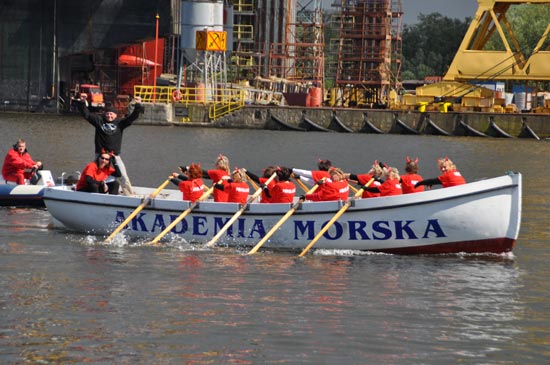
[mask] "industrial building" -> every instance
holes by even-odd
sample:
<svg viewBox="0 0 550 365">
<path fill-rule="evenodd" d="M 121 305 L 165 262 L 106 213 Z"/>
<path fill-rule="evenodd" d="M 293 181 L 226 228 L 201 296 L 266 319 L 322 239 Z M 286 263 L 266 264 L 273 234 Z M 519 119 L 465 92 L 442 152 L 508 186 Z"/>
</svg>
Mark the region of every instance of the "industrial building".
<svg viewBox="0 0 550 365">
<path fill-rule="evenodd" d="M 318 106 L 325 97 L 326 84 L 334 88 L 333 100 L 355 100 L 355 104 L 382 103 L 390 89 L 398 86 L 400 70 L 400 0 L 334 0 L 329 8 L 322 8 L 320 0 L 307 1 L 289 0 L 161 0 L 154 2 L 140 0 L 124 1 L 92 0 L 77 2 L 65 0 L 20 0 L 0 2 L 0 99 L 5 110 L 38 111 L 67 111 L 80 83 L 99 84 L 108 102 L 115 102 L 120 95 L 130 94 L 135 84 L 149 85 L 166 82 L 158 76 L 174 75 L 176 79 L 166 76 L 168 81 L 179 85 L 204 76 L 203 59 L 196 58 L 194 29 L 202 28 L 226 32 L 226 46 L 222 55 L 213 50 L 213 73 L 218 77 L 221 62 L 224 66 L 224 81 L 259 87 L 278 94 L 285 93 L 289 99 L 302 103 L 300 96 L 312 88 L 316 91 L 313 106 Z M 219 24 L 205 24 L 216 18 Z M 197 15 L 189 18 L 190 11 Z"/>
</svg>

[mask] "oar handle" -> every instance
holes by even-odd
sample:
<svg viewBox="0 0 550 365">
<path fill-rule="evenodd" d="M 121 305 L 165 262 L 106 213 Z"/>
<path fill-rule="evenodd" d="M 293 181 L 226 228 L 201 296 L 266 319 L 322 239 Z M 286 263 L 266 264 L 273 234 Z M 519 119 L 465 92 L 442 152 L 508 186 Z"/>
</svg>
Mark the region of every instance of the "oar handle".
<svg viewBox="0 0 550 365">
<path fill-rule="evenodd" d="M 262 192 L 262 189 L 258 189 L 247 201 L 229 220 L 213 238 L 205 244 L 205 247 L 210 247 L 214 245 L 219 239 L 229 228 L 245 210 L 249 204 L 255 200 Z M 278 175 L 274 172 L 270 177 L 265 183 L 267 185 Z"/>
<path fill-rule="evenodd" d="M 140 211 L 144 209 L 144 208 L 149 202 L 151 200 L 157 196 L 170 182 L 170 178 L 165 181 L 139 205 L 111 234 L 105 241 L 106 244 L 127 225 Z"/>
<path fill-rule="evenodd" d="M 307 193 L 308 192 L 308 188 L 301 180 L 299 176 L 293 175 L 294 180 L 296 181 L 298 185 L 302 188 L 303 191 Z"/>
<path fill-rule="evenodd" d="M 301 257 L 305 255 L 309 250 L 321 237 L 343 214 L 351 205 L 351 201 L 349 199 L 340 210 L 333 217 L 319 232 L 315 237 L 303 250 L 299 255 Z M 367 183 L 358 190 L 354 196 L 356 198 L 361 196 L 365 188 L 369 186 L 375 180 L 372 177 Z"/>
</svg>

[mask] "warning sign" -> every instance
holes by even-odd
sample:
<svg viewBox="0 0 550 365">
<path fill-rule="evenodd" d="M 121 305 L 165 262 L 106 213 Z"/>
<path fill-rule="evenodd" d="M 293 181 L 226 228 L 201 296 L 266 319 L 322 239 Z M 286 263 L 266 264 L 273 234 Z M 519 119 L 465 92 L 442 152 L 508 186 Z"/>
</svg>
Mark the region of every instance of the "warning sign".
<svg viewBox="0 0 550 365">
<path fill-rule="evenodd" d="M 226 31 L 196 31 L 196 50 L 217 51 L 226 51 Z"/>
</svg>

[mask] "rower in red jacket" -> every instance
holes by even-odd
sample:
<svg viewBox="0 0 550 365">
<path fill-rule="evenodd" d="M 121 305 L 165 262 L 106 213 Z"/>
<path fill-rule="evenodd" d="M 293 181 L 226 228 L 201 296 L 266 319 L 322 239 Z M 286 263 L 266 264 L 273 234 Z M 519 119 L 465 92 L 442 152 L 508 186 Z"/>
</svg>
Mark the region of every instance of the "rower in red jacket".
<svg viewBox="0 0 550 365">
<path fill-rule="evenodd" d="M 455 186 L 467 183 L 463 177 L 457 169 L 454 163 L 447 157 L 444 158 L 438 159 L 438 165 L 442 175 L 436 178 L 423 180 L 416 184 L 416 186 L 426 185 L 426 186 L 430 187 L 433 185 L 441 184 L 443 188 Z"/>
<path fill-rule="evenodd" d="M 341 200 L 346 201 L 349 197 L 349 185 L 342 170 L 338 168 L 331 167 L 329 171 L 330 175 L 330 178 L 325 180 L 320 180 L 316 183 L 322 188 L 311 194 L 301 195 L 300 200 L 323 201 L 330 201 Z"/>
<path fill-rule="evenodd" d="M 235 169 L 232 174 L 230 179 L 225 181 L 221 184 L 215 184 L 215 190 L 220 190 L 227 193 L 228 197 L 227 202 L 237 203 L 244 204 L 247 202 L 250 190 L 247 182 L 246 181 L 246 172 L 242 169 Z"/>
<path fill-rule="evenodd" d="M 421 185 L 417 186 L 415 185 L 424 179 L 418 173 L 418 163 L 419 159 L 417 158 L 414 160 L 410 159 L 407 155 L 405 168 L 406 174 L 401 176 L 401 183 L 403 194 L 406 194 L 424 191 L 424 186 Z"/>
<path fill-rule="evenodd" d="M 296 192 L 296 187 L 294 183 L 290 181 L 291 174 L 291 170 L 286 167 L 277 167 L 276 171 L 277 175 L 277 180 L 275 184 L 269 191 L 271 198 L 270 203 L 292 203 Z"/>
<path fill-rule="evenodd" d="M 276 182 L 273 178 L 267 186 L 265 184 L 277 169 L 273 166 L 270 166 L 264 169 L 262 177 L 258 177 L 258 176 L 246 170 L 245 171 L 248 177 L 253 181 L 261 185 L 262 190 L 262 194 L 260 200 L 261 203 L 271 203 L 272 197 L 269 191 L 275 186 Z"/>
<path fill-rule="evenodd" d="M 325 177 L 326 179 L 330 178 L 329 169 L 331 168 L 332 164 L 330 160 L 324 160 L 318 159 L 318 170 L 305 170 L 293 168 L 291 170 L 295 177 L 308 184 L 313 185 Z"/>
<path fill-rule="evenodd" d="M 229 159 L 225 156 L 220 154 L 216 161 L 216 168 L 208 171 L 203 171 L 203 178 L 210 179 L 214 182 L 217 182 L 221 180 L 230 180 L 230 168 Z M 216 202 L 228 202 L 228 193 L 222 190 L 215 189 L 213 193 L 215 203 Z"/>
<path fill-rule="evenodd" d="M 383 167 L 386 165 L 375 160 L 370 170 L 365 174 L 356 174 L 350 173 L 345 175 L 348 180 L 356 181 L 359 185 L 363 186 L 368 183 L 372 179 L 376 179 L 368 186 L 373 187 L 378 187 L 382 184 L 380 180 L 384 177 L 384 172 Z M 377 192 L 364 190 L 361 198 L 368 198 L 379 197 L 381 193 Z"/>
<path fill-rule="evenodd" d="M 205 186 L 202 179 L 203 171 L 200 164 L 196 164 L 192 163 L 186 170 L 183 174 L 173 173 L 170 178 L 171 182 L 178 186 L 179 189 L 182 193 L 182 199 L 193 202 L 197 201 L 203 194 L 205 189 Z"/>
<path fill-rule="evenodd" d="M 394 167 L 385 167 L 384 169 L 385 173 L 384 178 L 385 179 L 380 186 L 374 187 L 364 187 L 364 191 L 365 190 L 372 192 L 379 192 L 381 197 L 386 196 L 399 195 L 403 194 L 402 189 L 400 182 L 400 178 L 398 170 Z"/>
</svg>

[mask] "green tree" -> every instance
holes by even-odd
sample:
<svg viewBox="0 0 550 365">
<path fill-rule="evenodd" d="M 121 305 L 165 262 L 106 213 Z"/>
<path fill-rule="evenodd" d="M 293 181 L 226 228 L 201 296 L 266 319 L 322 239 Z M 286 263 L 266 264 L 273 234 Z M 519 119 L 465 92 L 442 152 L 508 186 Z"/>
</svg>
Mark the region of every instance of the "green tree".
<svg viewBox="0 0 550 365">
<path fill-rule="evenodd" d="M 443 76 L 446 72 L 452 61 L 456 52 L 458 49 L 470 22 L 468 18 L 462 21 L 444 16 L 439 13 L 432 13 L 427 15 L 421 14 L 418 17 L 419 23 L 412 25 L 405 25 L 403 32 L 403 75 L 414 75 L 416 79 L 424 79 L 425 76 L 432 75 Z"/>
</svg>

